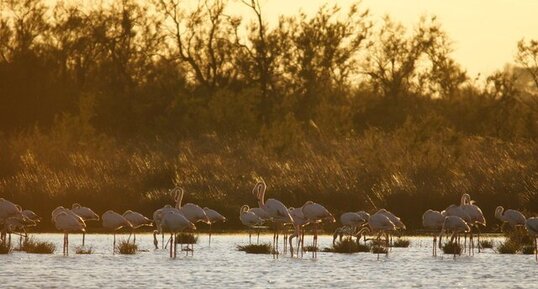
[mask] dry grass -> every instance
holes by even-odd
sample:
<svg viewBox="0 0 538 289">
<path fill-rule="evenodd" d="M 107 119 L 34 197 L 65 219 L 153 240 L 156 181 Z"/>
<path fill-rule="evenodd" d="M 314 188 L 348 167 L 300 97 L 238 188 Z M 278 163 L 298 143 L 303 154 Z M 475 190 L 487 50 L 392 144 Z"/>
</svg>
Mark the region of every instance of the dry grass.
<svg viewBox="0 0 538 289">
<path fill-rule="evenodd" d="M 456 254 L 461 255 L 462 249 L 462 248 L 458 243 L 452 242 L 447 242 L 449 243 L 445 243 L 442 247 L 444 254 Z"/>
<path fill-rule="evenodd" d="M 410 241 L 409 239 L 401 238 L 396 239 L 398 240 L 393 241 L 392 247 L 396 247 L 405 248 L 409 247 L 410 243 Z"/>
<path fill-rule="evenodd" d="M 378 245 L 373 245 L 371 248 L 371 252 L 375 254 L 385 254 L 389 251 L 388 250 L 386 247 Z"/>
<path fill-rule="evenodd" d="M 136 254 L 138 247 L 137 245 L 132 243 L 125 240 L 121 240 L 117 247 L 120 254 L 125 254 L 129 255 Z"/>
<path fill-rule="evenodd" d="M 76 254 L 92 254 L 94 252 L 92 247 L 78 246 L 76 248 Z"/>
<path fill-rule="evenodd" d="M 526 245 L 521 248 L 521 253 L 524 254 L 535 254 L 535 247 L 533 246 Z"/>
<path fill-rule="evenodd" d="M 12 244 L 10 244 L 6 242 L 1 242 L 0 245 L 0 254 L 7 254 L 11 253 L 13 249 L 11 245 Z"/>
<path fill-rule="evenodd" d="M 501 242 L 497 248 L 497 252 L 501 254 L 516 254 L 519 249 L 520 249 L 520 245 L 518 243 L 508 240 L 504 242 Z"/>
<path fill-rule="evenodd" d="M 250 254 L 270 254 L 271 252 L 271 245 L 266 243 L 262 244 L 256 244 L 242 245 L 238 245 L 237 248 L 238 251 L 243 251 Z"/>
<path fill-rule="evenodd" d="M 319 250 L 320 249 L 316 246 L 310 245 L 306 246 L 304 246 L 303 249 L 304 252 L 318 252 Z"/>
<path fill-rule="evenodd" d="M 198 238 L 196 235 L 189 233 L 178 233 L 180 234 L 176 234 L 175 239 L 177 244 L 195 244 L 198 242 Z"/>
<path fill-rule="evenodd" d="M 53 243 L 45 241 L 39 241 L 35 240 L 32 238 L 28 238 L 23 241 L 22 245 L 23 246 L 19 249 L 28 253 L 41 254 L 52 254 L 56 250 L 56 246 Z"/>
</svg>

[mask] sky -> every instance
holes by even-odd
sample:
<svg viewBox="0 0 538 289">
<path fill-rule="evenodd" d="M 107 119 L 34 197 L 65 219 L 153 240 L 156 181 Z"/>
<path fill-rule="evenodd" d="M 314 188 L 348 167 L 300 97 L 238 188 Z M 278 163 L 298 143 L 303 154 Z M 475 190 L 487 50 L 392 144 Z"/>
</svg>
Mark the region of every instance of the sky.
<svg viewBox="0 0 538 289">
<path fill-rule="evenodd" d="M 508 63 L 513 61 L 518 41 L 523 38 L 528 39 L 538 39 L 538 0 L 363 0 L 360 7 L 369 8 L 373 20 L 380 23 L 384 15 L 390 15 L 392 19 L 396 20 L 408 27 L 414 26 L 422 15 L 435 15 L 452 41 L 454 50 L 453 56 L 468 72 L 470 76 L 475 76 L 479 73 L 486 75 L 501 69 Z M 308 14 L 313 13 L 324 3 L 335 4 L 345 7 L 357 1 L 343 0 L 335 1 L 325 0 L 261 0 L 262 12 L 268 22 L 276 21 L 279 15 L 294 15 L 301 9 Z"/>
</svg>

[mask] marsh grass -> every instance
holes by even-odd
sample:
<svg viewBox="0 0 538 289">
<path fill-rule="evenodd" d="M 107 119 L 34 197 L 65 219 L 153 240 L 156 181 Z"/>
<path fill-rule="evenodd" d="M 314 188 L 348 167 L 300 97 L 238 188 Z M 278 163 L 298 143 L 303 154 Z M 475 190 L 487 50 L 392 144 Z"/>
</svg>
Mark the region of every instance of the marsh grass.
<svg viewBox="0 0 538 289">
<path fill-rule="evenodd" d="M 41 254 L 52 254 L 56 250 L 56 246 L 51 242 L 43 241 L 38 241 L 32 238 L 28 238 L 23 241 L 22 245 L 23 246 L 19 249 L 28 253 Z"/>
<path fill-rule="evenodd" d="M 122 240 L 117 247 L 120 254 L 125 254 L 129 255 L 136 254 L 137 250 L 138 252 L 138 247 L 137 245 L 132 243 L 125 240 Z"/>
<path fill-rule="evenodd" d="M 493 241 L 491 240 L 481 240 L 480 243 L 481 248 L 493 248 Z"/>
<path fill-rule="evenodd" d="M 386 247 L 378 245 L 373 245 L 371 248 L 371 252 L 375 254 L 385 254 L 389 251 L 388 250 Z"/>
<path fill-rule="evenodd" d="M 304 246 L 303 249 L 304 252 L 317 252 L 319 251 L 319 247 L 311 245 L 307 245 L 309 246 Z"/>
<path fill-rule="evenodd" d="M 11 245 L 12 244 L 10 244 L 6 242 L 1 242 L 0 245 L 0 254 L 7 254 L 11 253 L 13 249 Z"/>
<path fill-rule="evenodd" d="M 369 252 L 370 250 L 370 246 L 362 244 L 358 244 L 354 241 L 349 239 L 344 239 L 341 241 L 337 241 L 333 246 L 329 248 L 326 248 L 322 251 L 326 252 L 339 253 L 345 253 L 349 254 L 352 253 L 365 252 Z"/>
<path fill-rule="evenodd" d="M 92 247 L 78 246 L 74 249 L 76 250 L 76 254 L 92 254 L 94 252 Z"/>
<path fill-rule="evenodd" d="M 271 244 L 264 243 L 262 244 L 255 244 L 241 245 L 237 245 L 237 250 L 239 251 L 243 251 L 250 254 L 270 254 L 271 252 Z"/>
<path fill-rule="evenodd" d="M 177 244 L 195 244 L 198 242 L 198 238 L 196 235 L 189 233 L 178 233 L 180 234 L 176 234 L 176 238 L 175 239 Z"/>
<path fill-rule="evenodd" d="M 449 243 L 445 243 L 442 247 L 444 254 L 456 254 L 461 255 L 462 249 L 462 248 L 458 243 L 452 242 L 447 242 Z"/>
<path fill-rule="evenodd" d="M 535 254 L 535 247 L 533 246 L 526 245 L 521 248 L 521 253 L 524 254 Z"/>
<path fill-rule="evenodd" d="M 516 254 L 519 249 L 520 249 L 520 245 L 516 242 L 509 240 L 504 241 L 506 242 L 502 242 L 497 246 L 497 250 L 496 251 L 501 254 Z"/>
<path fill-rule="evenodd" d="M 405 238 L 398 238 L 397 240 L 393 241 L 392 247 L 406 248 L 409 247 L 410 243 L 410 240 Z"/>
</svg>

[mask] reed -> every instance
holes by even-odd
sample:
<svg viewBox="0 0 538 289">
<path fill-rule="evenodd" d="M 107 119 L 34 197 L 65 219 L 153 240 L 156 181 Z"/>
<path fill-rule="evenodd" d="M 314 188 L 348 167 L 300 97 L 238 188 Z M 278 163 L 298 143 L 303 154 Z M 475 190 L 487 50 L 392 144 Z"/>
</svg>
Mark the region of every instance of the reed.
<svg viewBox="0 0 538 289">
<path fill-rule="evenodd" d="M 481 240 L 480 243 L 481 248 L 493 248 L 493 241 L 491 240 Z"/>
<path fill-rule="evenodd" d="M 344 239 L 341 241 L 337 241 L 331 248 L 327 248 L 323 250 L 326 252 L 339 253 L 352 254 L 350 253 L 366 252 L 370 251 L 370 246 L 363 244 L 359 244 L 356 242 L 352 240 L 348 239 Z"/>
<path fill-rule="evenodd" d="M 398 238 L 397 240 L 393 241 L 392 247 L 406 248 L 409 247 L 410 243 L 410 240 L 405 238 Z"/>
<path fill-rule="evenodd" d="M 56 247 L 52 242 L 42 241 L 38 241 L 32 238 L 28 238 L 23 241 L 22 245 L 23 246 L 19 249 L 28 253 L 41 254 L 51 254 L 55 252 L 56 248 Z"/>
<path fill-rule="evenodd" d="M 0 245 L 0 254 L 7 254 L 11 253 L 13 249 L 11 245 L 12 244 L 10 244 L 6 242 L 1 242 Z"/>
<path fill-rule="evenodd" d="M 198 237 L 193 234 L 189 233 L 177 233 L 175 237 L 176 243 L 181 244 L 194 244 L 198 243 Z"/>
<path fill-rule="evenodd" d="M 94 252 L 92 247 L 78 246 L 74 249 L 76 249 L 76 254 L 92 254 Z"/>
<path fill-rule="evenodd" d="M 445 243 L 442 247 L 444 254 L 456 254 L 460 255 L 462 251 L 462 248 L 458 243 L 454 242 L 447 242 L 449 243 Z"/>
</svg>

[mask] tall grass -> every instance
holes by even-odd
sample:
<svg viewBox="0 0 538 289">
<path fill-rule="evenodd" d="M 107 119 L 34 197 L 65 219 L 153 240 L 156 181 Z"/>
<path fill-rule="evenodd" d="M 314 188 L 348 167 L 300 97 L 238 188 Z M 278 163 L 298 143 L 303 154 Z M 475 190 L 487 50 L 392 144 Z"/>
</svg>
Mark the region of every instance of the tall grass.
<svg viewBox="0 0 538 289">
<path fill-rule="evenodd" d="M 56 250 L 56 246 L 51 242 L 44 241 L 40 241 L 36 240 L 31 237 L 25 239 L 22 244 L 21 251 L 24 251 L 28 253 L 41 254 L 52 254 Z"/>
<path fill-rule="evenodd" d="M 0 254 L 7 254 L 11 253 L 13 249 L 11 245 L 7 242 L 0 242 Z"/>
</svg>

